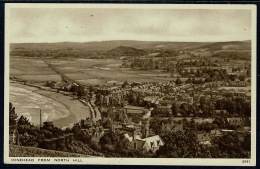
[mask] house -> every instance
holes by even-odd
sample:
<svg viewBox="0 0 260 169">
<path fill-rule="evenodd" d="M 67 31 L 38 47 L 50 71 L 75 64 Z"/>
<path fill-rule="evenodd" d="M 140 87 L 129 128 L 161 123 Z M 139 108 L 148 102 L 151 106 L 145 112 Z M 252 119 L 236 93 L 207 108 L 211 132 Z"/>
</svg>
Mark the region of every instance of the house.
<svg viewBox="0 0 260 169">
<path fill-rule="evenodd" d="M 234 117 L 230 118 L 227 118 L 228 123 L 233 126 L 243 126 L 244 122 L 242 118 L 240 117 Z"/>
<path fill-rule="evenodd" d="M 222 134 L 219 130 L 215 129 L 213 130 L 211 130 L 210 133 L 210 137 L 215 138 L 213 137 L 218 137 L 222 136 Z"/>
<path fill-rule="evenodd" d="M 91 140 L 93 140 L 93 141 L 98 143 L 100 139 L 104 134 L 104 128 L 101 126 L 97 126 L 99 127 L 93 127 L 86 129 L 80 129 L 84 131 L 85 131 L 91 136 Z"/>
<path fill-rule="evenodd" d="M 245 126 L 244 129 L 245 131 L 250 132 L 251 131 L 251 127 L 249 126 Z"/>
<path fill-rule="evenodd" d="M 160 100 L 159 103 L 162 107 L 163 106 L 172 107 L 172 103 L 173 104 L 177 101 L 173 100 Z"/>
<path fill-rule="evenodd" d="M 237 81 L 232 81 L 228 83 L 228 86 L 241 87 L 243 87 L 250 86 L 250 82 L 246 81 L 242 81 L 236 80 Z"/>
<path fill-rule="evenodd" d="M 95 135 L 95 137 L 99 136 L 103 136 L 101 135 L 104 134 L 104 130 L 102 126 L 98 127 L 92 127 L 88 129 L 83 129 L 81 130 L 87 131 L 90 136 L 94 137 Z"/>
<path fill-rule="evenodd" d="M 206 123 L 211 123 L 215 120 L 212 118 L 196 118 L 195 117 L 194 122 L 199 124 Z"/>
<path fill-rule="evenodd" d="M 156 152 L 159 148 L 159 147 L 164 145 L 164 143 L 162 139 L 161 139 L 159 135 L 154 135 L 156 136 L 148 137 L 141 140 L 144 141 L 143 148 L 144 148 L 148 151 L 151 151 Z"/>
<path fill-rule="evenodd" d="M 114 131 L 119 132 L 117 131 L 122 131 L 123 127 L 123 125 L 121 124 L 113 124 L 112 129 Z"/>
<path fill-rule="evenodd" d="M 127 105 L 123 108 L 126 110 L 126 113 L 137 113 L 141 114 L 146 110 L 148 110 L 146 108 L 137 106 Z"/>
<path fill-rule="evenodd" d="M 235 132 L 233 131 L 235 130 L 222 129 L 221 131 L 224 135 L 227 134 Z"/>
<path fill-rule="evenodd" d="M 159 96 L 146 96 L 145 98 L 144 96 L 144 100 L 143 98 L 144 102 L 152 104 L 155 104 L 158 99 L 159 99 Z"/>
<path fill-rule="evenodd" d="M 157 106 L 152 112 L 152 116 L 154 116 L 156 114 L 160 116 L 169 117 L 172 113 L 171 107 L 165 106 Z"/>
<path fill-rule="evenodd" d="M 198 144 L 211 145 L 211 142 L 210 133 L 204 132 L 198 132 L 197 135 L 197 141 L 200 143 Z"/>
<path fill-rule="evenodd" d="M 227 110 L 215 110 L 214 113 L 217 114 L 227 114 Z"/>
<path fill-rule="evenodd" d="M 235 131 L 238 137 L 238 139 L 242 142 L 243 142 L 245 137 L 249 134 L 251 133 L 243 128 L 240 128 Z"/>
<path fill-rule="evenodd" d="M 127 134 L 123 135 L 130 141 L 130 148 L 134 150 L 143 150 L 155 152 L 162 146 L 164 145 L 164 143 L 162 139 L 161 139 L 159 135 L 157 135 L 141 139 L 140 136 L 132 136 L 132 137 Z"/>
<path fill-rule="evenodd" d="M 131 142 L 133 142 L 131 141 L 138 139 L 136 140 L 141 140 L 141 139 L 140 135 L 132 135 L 132 137 L 129 133 L 125 133 L 124 135 L 127 140 Z"/>
<path fill-rule="evenodd" d="M 139 126 L 133 125 L 124 125 L 126 124 L 122 125 L 122 129 L 123 133 L 127 134 L 132 137 L 136 137 L 137 136 L 141 137 L 142 136 L 141 129 Z"/>
<path fill-rule="evenodd" d="M 171 131 L 175 132 L 179 131 L 183 131 L 183 123 L 178 123 L 171 121 L 173 122 L 166 122 L 162 121 L 161 126 L 161 131 L 169 132 Z"/>
</svg>

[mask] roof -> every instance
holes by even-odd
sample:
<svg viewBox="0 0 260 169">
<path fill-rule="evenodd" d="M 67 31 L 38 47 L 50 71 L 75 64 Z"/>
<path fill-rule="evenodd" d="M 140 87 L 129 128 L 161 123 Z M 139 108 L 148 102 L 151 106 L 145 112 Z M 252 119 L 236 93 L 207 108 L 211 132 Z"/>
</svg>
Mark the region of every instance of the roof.
<svg viewBox="0 0 260 169">
<path fill-rule="evenodd" d="M 126 137 L 124 138 L 127 138 L 131 143 L 133 140 L 133 136 L 129 136 L 129 134 L 127 133 L 123 135 Z M 135 140 L 142 140 L 139 135 L 135 135 Z"/>
<path fill-rule="evenodd" d="M 211 130 L 210 133 L 212 136 L 221 136 L 223 134 L 218 130 Z"/>
<path fill-rule="evenodd" d="M 141 139 L 139 135 L 135 135 L 135 141 L 137 148 L 144 148 L 144 146 L 146 146 L 150 149 L 160 147 L 158 146 L 163 146 L 164 144 L 162 140 L 159 135 L 154 135 L 156 136 L 149 137 L 142 139 Z M 133 137 L 131 135 L 130 137 L 128 133 L 124 134 L 125 137 L 126 138 L 131 142 L 133 141 Z"/>
<path fill-rule="evenodd" d="M 136 114 L 142 114 L 144 110 L 132 109 L 128 109 L 127 111 L 128 115 L 129 113 Z"/>
<path fill-rule="evenodd" d="M 144 101 L 152 102 L 156 102 L 154 101 L 156 100 L 160 97 L 158 96 L 146 96 L 144 99 Z"/>
<path fill-rule="evenodd" d="M 116 129 L 122 129 L 124 127 L 120 124 L 116 124 L 118 125 L 113 125 L 113 128 Z"/>
<path fill-rule="evenodd" d="M 127 109 L 138 110 L 144 110 L 145 108 L 144 107 L 134 106 L 131 105 L 127 105 L 123 108 Z"/>
<path fill-rule="evenodd" d="M 198 133 L 197 134 L 197 140 L 200 142 L 211 141 L 211 138 L 209 137 L 209 133 L 204 132 L 200 132 Z"/>
<path fill-rule="evenodd" d="M 151 148 L 155 148 L 159 146 L 163 146 L 164 144 L 162 140 L 159 135 L 154 135 L 156 136 L 149 137 L 142 139 L 142 140 L 146 142 L 150 149 Z"/>
<path fill-rule="evenodd" d="M 242 118 L 240 117 L 235 117 L 231 118 L 227 118 L 227 121 L 230 122 L 235 122 L 242 121 Z"/>
<path fill-rule="evenodd" d="M 167 124 L 162 125 L 162 130 L 175 131 L 179 131 L 177 130 L 183 131 L 183 124 L 179 124 L 177 123 L 171 124 L 167 123 Z"/>
<path fill-rule="evenodd" d="M 223 129 L 220 131 L 225 132 L 233 132 L 234 130 Z"/>
<path fill-rule="evenodd" d="M 198 119 L 194 119 L 195 123 L 201 123 L 206 122 L 211 123 L 215 120 L 212 118 L 206 118 L 208 119 L 200 118 L 196 118 Z"/>
<path fill-rule="evenodd" d="M 159 103 L 162 104 L 172 104 L 176 102 L 175 100 L 160 100 Z"/>
<path fill-rule="evenodd" d="M 157 106 L 156 110 L 157 109 L 165 109 L 170 110 L 171 108 L 167 106 Z"/>
<path fill-rule="evenodd" d="M 224 109 L 222 110 L 215 110 L 216 113 L 224 112 L 225 113 L 228 111 Z"/>
<path fill-rule="evenodd" d="M 246 130 L 250 131 L 251 129 L 251 127 L 250 126 L 246 127 L 245 125 L 244 130 Z"/>
</svg>

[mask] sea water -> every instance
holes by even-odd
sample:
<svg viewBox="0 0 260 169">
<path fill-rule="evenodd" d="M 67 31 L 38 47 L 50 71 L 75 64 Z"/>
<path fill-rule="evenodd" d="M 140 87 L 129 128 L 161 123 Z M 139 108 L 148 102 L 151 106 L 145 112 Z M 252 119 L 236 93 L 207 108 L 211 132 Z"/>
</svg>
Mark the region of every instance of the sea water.
<svg viewBox="0 0 260 169">
<path fill-rule="evenodd" d="M 41 108 L 42 116 L 42 122 L 47 121 L 53 121 L 69 116 L 70 113 L 66 106 L 61 103 L 57 101 L 47 97 L 34 92 L 31 90 L 16 86 L 11 85 L 9 89 L 10 93 L 10 100 L 15 108 L 18 116 L 22 116 L 22 115 L 29 119 L 30 122 L 36 125 L 39 125 L 40 121 L 40 110 Z"/>
</svg>

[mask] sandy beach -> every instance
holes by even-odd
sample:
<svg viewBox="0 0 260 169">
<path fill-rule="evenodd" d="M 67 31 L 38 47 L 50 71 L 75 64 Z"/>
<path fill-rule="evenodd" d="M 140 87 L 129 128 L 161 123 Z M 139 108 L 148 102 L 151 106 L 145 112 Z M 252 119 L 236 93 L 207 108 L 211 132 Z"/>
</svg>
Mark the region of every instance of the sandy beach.
<svg viewBox="0 0 260 169">
<path fill-rule="evenodd" d="M 42 103 L 42 100 L 46 101 L 49 104 L 53 104 L 52 108 L 51 113 L 46 116 L 54 116 L 53 120 L 52 120 L 54 125 L 58 127 L 63 127 L 70 126 L 75 123 L 79 122 L 82 119 L 86 119 L 87 117 L 91 117 L 91 115 L 89 107 L 88 107 L 82 103 L 77 99 L 70 95 L 65 95 L 60 93 L 44 90 L 38 89 L 38 88 L 25 85 L 13 82 L 9 84 L 13 88 L 22 90 L 25 89 L 27 93 L 25 94 L 29 93 L 30 95 L 30 99 L 35 99 L 36 103 L 35 107 L 45 107 L 49 105 L 39 105 L 46 103 Z M 26 103 L 26 101 L 21 99 L 16 101 L 18 105 L 19 102 L 19 106 L 23 106 L 23 108 L 27 108 L 32 105 L 28 105 L 31 103 Z M 25 97 L 20 95 L 24 94 L 23 93 L 17 96 L 14 95 L 13 90 L 10 90 L 10 94 L 11 96 L 10 101 L 18 99 L 14 97 Z M 31 113 L 26 109 L 27 110 L 26 114 L 33 114 L 33 109 Z M 39 101 L 36 99 L 40 98 L 41 100 Z M 13 105 L 18 109 L 17 105 Z M 39 114 L 35 115 L 38 116 Z"/>
</svg>

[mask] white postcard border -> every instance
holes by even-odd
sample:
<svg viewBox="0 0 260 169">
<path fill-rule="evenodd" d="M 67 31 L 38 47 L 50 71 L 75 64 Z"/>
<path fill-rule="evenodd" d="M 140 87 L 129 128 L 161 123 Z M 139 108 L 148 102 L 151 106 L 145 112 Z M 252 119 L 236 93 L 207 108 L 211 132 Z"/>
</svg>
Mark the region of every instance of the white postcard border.
<svg viewBox="0 0 260 169">
<path fill-rule="evenodd" d="M 103 165 L 181 165 L 188 166 L 192 165 L 201 166 L 256 166 L 256 93 L 256 73 L 257 69 L 256 54 L 256 24 L 257 18 L 256 9 L 257 5 L 239 5 L 235 4 L 231 5 L 219 4 L 215 5 L 197 4 L 176 4 L 172 5 L 154 4 L 60 4 L 54 3 L 50 4 L 16 3 L 7 3 L 5 6 L 5 60 L 4 95 L 5 99 L 4 106 L 4 127 L 5 125 L 4 134 L 4 163 L 9 164 L 58 164 L 67 165 L 75 164 L 88 165 L 92 164 Z M 9 32 L 9 17 L 11 8 L 126 8 L 131 9 L 135 8 L 148 9 L 160 9 L 164 8 L 171 9 L 247 9 L 251 10 L 252 20 L 251 31 L 252 37 L 251 41 L 252 53 L 251 57 L 252 59 L 252 63 L 251 74 L 253 78 L 251 80 L 251 106 L 252 111 L 251 120 L 251 159 L 211 159 L 207 158 L 203 159 L 193 158 L 195 159 L 187 158 L 105 158 L 97 157 L 81 158 L 77 157 L 73 158 L 71 157 L 67 158 L 51 157 L 9 157 L 9 134 L 9 108 L 9 63 L 9 36 L 11 32 Z M 250 163 L 242 163 L 244 160 L 250 160 Z"/>
</svg>

